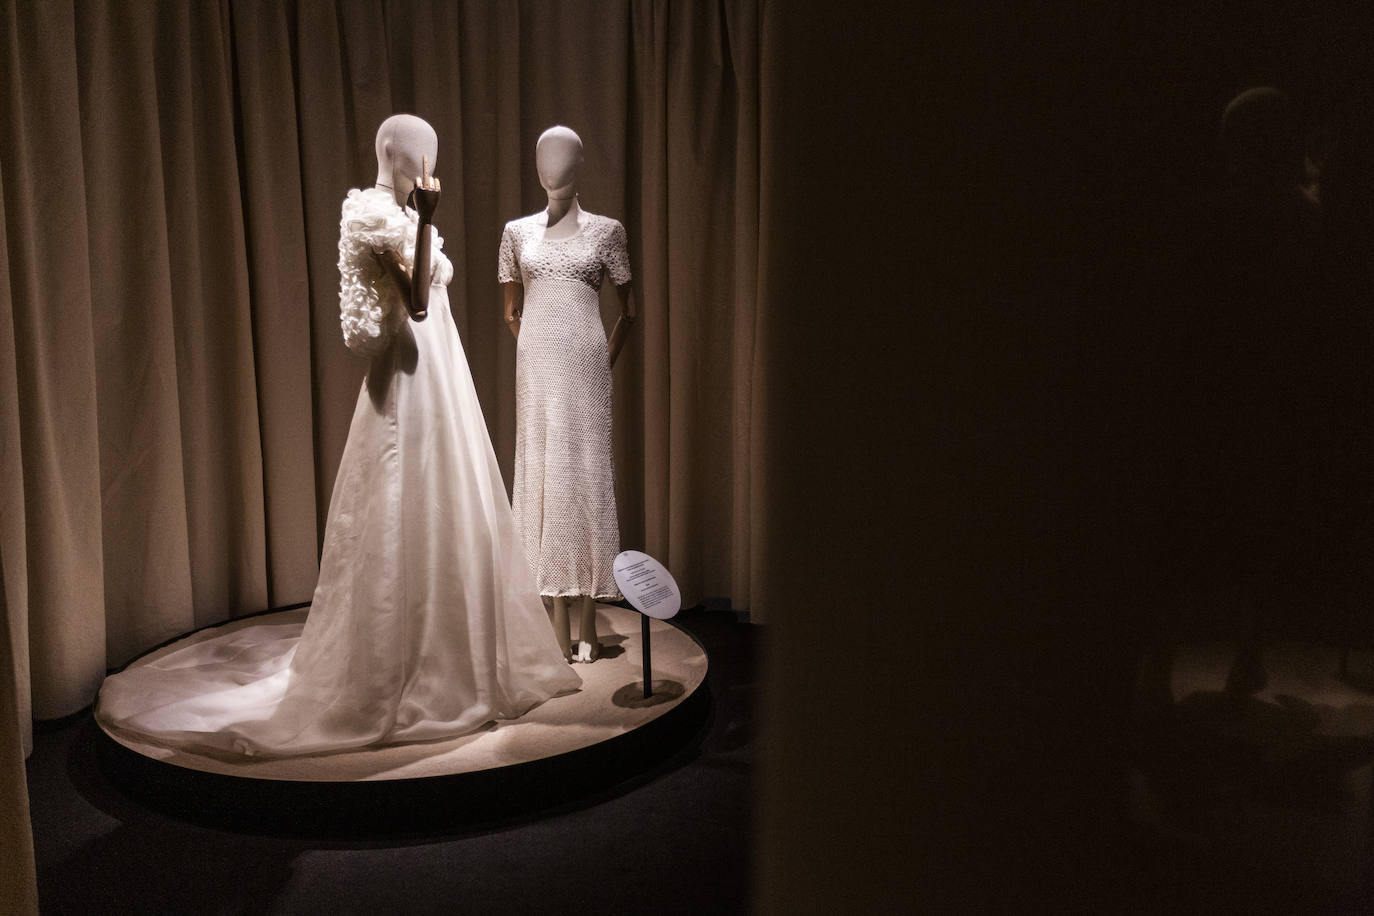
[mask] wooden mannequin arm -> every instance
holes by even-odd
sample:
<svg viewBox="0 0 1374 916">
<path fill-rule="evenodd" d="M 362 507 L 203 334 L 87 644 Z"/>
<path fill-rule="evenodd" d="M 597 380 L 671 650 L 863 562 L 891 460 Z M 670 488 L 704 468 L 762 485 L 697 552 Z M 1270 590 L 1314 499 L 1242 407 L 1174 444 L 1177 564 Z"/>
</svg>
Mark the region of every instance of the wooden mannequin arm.
<svg viewBox="0 0 1374 916">
<path fill-rule="evenodd" d="M 408 312 L 413 320 L 422 321 L 427 315 L 431 270 L 430 256 L 431 242 L 430 223 L 422 217 L 417 228 L 415 263 L 416 267 L 413 271 L 408 270 L 397 252 L 390 249 L 374 253 L 396 285 L 405 303 Z"/>
<path fill-rule="evenodd" d="M 506 324 L 515 339 L 518 340 L 523 307 L 524 289 L 523 284 L 518 282 L 508 282 L 503 284 L 504 314 Z"/>
<path fill-rule="evenodd" d="M 413 267 L 407 283 L 398 281 L 398 286 L 406 296 L 406 305 L 412 320 L 421 321 L 427 317 L 427 311 L 431 279 L 432 218 L 441 194 L 439 180 L 430 174 L 428 156 L 422 157 L 422 174 L 416 177 L 412 193 L 418 217 Z M 399 258 L 395 258 L 399 268 Z"/>
<path fill-rule="evenodd" d="M 608 363 L 613 367 L 632 329 L 636 317 L 633 299 L 631 295 L 631 283 L 615 287 L 620 302 L 621 312 L 613 329 L 608 344 Z"/>
<path fill-rule="evenodd" d="M 426 317 L 428 304 L 431 275 L 431 242 L 430 221 L 422 215 L 417 226 L 414 266 L 410 279 L 407 305 L 412 319 L 419 321 Z"/>
</svg>

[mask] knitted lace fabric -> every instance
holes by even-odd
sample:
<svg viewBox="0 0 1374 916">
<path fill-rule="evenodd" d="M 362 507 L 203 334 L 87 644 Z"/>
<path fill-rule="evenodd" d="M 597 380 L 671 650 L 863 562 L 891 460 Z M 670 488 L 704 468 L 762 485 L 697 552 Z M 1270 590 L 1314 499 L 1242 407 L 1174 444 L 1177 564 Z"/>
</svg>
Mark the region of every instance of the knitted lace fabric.
<svg viewBox="0 0 1374 916">
<path fill-rule="evenodd" d="M 612 394 L 606 335 L 600 316 L 598 291 L 605 275 L 618 287 L 631 281 L 625 229 L 617 220 L 584 212 L 582 229 L 569 239 L 545 239 L 545 212 L 507 223 L 500 243 L 499 282 L 521 282 L 525 287 L 521 327 L 517 345 L 517 436 L 513 496 L 513 510 L 540 593 L 555 596 L 589 595 L 609 601 L 621 597 L 612 572 L 613 561 L 620 549 L 612 445 Z"/>
</svg>

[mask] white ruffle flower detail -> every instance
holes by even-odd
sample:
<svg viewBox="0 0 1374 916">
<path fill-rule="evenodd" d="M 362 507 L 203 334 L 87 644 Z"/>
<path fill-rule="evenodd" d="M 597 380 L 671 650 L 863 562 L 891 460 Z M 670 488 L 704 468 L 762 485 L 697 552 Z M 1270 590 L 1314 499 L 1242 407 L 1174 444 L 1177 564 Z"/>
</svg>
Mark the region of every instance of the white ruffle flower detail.
<svg viewBox="0 0 1374 916">
<path fill-rule="evenodd" d="M 388 279 L 376 252 L 396 251 L 407 266 L 413 263 L 418 216 L 397 205 L 392 195 L 381 188 L 351 189 L 342 205 L 339 247 L 340 297 L 340 323 L 345 343 L 351 351 L 370 358 L 384 351 L 406 318 L 406 311 L 399 289 Z M 443 240 L 431 226 L 431 283 L 446 286 L 452 278 L 452 266 L 442 251 Z"/>
</svg>

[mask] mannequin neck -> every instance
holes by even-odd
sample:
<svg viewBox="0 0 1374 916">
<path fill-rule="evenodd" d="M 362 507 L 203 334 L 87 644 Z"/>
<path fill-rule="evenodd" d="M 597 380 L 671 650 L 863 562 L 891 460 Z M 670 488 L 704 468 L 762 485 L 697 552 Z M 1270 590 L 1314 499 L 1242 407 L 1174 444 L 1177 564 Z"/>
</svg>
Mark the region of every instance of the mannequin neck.
<svg viewBox="0 0 1374 916">
<path fill-rule="evenodd" d="M 549 197 L 548 202 L 545 235 L 554 238 L 566 237 L 575 234 L 580 227 L 582 212 L 575 193 L 565 197 Z"/>
<path fill-rule="evenodd" d="M 407 182 L 404 188 L 397 186 L 401 183 L 395 181 L 390 171 L 380 167 L 374 187 L 392 195 L 398 205 L 404 208 L 406 200 L 411 189 L 411 183 Z"/>
</svg>

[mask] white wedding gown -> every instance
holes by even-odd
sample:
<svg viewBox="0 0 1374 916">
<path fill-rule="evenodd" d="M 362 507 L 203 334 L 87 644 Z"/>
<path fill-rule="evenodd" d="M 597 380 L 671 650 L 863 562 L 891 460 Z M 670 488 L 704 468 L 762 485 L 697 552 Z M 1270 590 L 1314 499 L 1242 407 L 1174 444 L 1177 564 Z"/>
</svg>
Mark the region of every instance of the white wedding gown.
<svg viewBox="0 0 1374 916">
<path fill-rule="evenodd" d="M 349 347 L 373 356 L 352 420 L 331 501 L 318 584 L 305 625 L 257 625 L 201 642 L 107 678 L 101 690 L 95 715 L 103 725 L 174 747 L 261 756 L 301 755 L 462 735 L 498 718 L 513 718 L 582 682 L 561 655 L 526 560 L 446 295 L 452 270 L 435 233 L 428 319 L 410 322 L 393 284 L 382 279 L 371 249 L 392 247 L 411 263 L 417 221 L 384 190 L 350 191 L 341 223 L 342 325 Z"/>
</svg>

